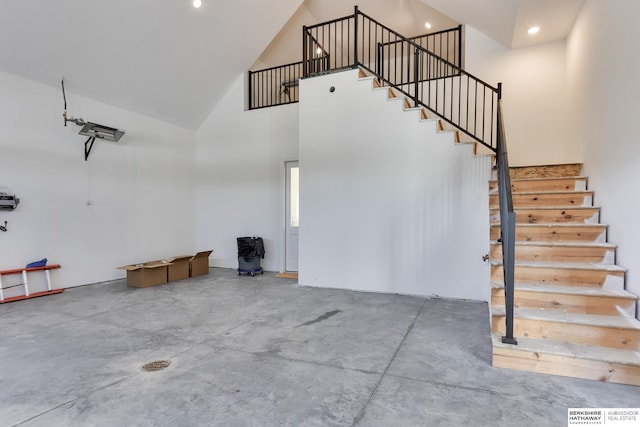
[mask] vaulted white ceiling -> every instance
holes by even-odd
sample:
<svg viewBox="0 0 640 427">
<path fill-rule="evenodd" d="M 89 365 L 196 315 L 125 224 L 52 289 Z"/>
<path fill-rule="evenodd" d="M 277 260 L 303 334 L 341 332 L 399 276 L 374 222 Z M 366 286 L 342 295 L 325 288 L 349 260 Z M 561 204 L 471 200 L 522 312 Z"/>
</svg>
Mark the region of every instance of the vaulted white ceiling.
<svg viewBox="0 0 640 427">
<path fill-rule="evenodd" d="M 0 70 L 53 86 L 60 86 L 60 80 L 64 75 L 66 90 L 188 128 L 196 128 L 225 93 L 237 76 L 248 68 L 301 4 L 303 0 L 204 0 L 201 9 L 195 9 L 189 0 L 50 0 L 43 1 L 3 0 L 0 4 Z"/>
<path fill-rule="evenodd" d="M 63 77 L 68 91 L 195 130 L 242 72 L 247 71 L 293 15 L 312 17 L 316 22 L 353 13 L 353 4 L 340 0 L 204 0 L 201 9 L 193 9 L 190 0 L 49 0 L 45 1 L 3 0 L 0 4 L 0 70 L 58 88 Z M 425 8 L 416 4 L 421 2 L 440 11 L 433 19 L 435 26 L 444 21 L 470 24 L 508 46 L 514 47 L 565 38 L 584 0 L 360 0 L 360 7 L 368 14 L 388 25 L 414 25 L 421 22 Z M 520 29 L 535 23 L 544 27 L 537 39 L 523 38 Z"/>
<path fill-rule="evenodd" d="M 440 0 L 421 0 L 461 23 L 469 24 L 508 47 L 516 48 L 565 39 L 570 31 L 583 5 L 585 0 Z M 533 26 L 541 26 L 541 31 L 532 37 L 526 31 Z"/>
</svg>

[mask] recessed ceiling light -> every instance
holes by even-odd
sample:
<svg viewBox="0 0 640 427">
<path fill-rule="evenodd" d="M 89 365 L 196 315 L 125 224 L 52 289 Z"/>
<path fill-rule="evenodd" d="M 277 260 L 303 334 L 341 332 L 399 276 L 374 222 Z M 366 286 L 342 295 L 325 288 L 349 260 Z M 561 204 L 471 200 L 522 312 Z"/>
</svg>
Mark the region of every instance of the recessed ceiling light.
<svg viewBox="0 0 640 427">
<path fill-rule="evenodd" d="M 200 0 L 193 0 L 193 6 L 196 8 L 200 8 L 202 4 L 202 1 Z"/>
<path fill-rule="evenodd" d="M 540 27 L 538 26 L 533 26 L 528 29 L 528 33 L 531 35 L 537 34 L 540 30 Z"/>
<path fill-rule="evenodd" d="M 427 29 L 431 29 L 432 27 L 432 26 L 429 22 L 425 22 L 425 28 Z"/>
</svg>

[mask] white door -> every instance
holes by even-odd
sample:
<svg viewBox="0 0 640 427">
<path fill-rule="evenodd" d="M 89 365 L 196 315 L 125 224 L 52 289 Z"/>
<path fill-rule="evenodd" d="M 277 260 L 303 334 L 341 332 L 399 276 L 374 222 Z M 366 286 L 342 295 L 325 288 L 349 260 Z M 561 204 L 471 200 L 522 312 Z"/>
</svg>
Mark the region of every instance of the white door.
<svg viewBox="0 0 640 427">
<path fill-rule="evenodd" d="M 286 234 L 285 243 L 285 271 L 298 272 L 298 240 L 299 218 L 299 169 L 297 160 L 290 162 L 286 162 L 286 207 L 285 230 Z"/>
</svg>

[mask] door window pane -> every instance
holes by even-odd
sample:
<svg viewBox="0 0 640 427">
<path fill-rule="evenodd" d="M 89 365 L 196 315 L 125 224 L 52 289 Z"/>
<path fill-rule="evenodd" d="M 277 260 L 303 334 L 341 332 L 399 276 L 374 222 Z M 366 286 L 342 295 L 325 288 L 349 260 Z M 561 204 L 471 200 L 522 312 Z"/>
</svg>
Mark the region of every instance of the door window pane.
<svg viewBox="0 0 640 427">
<path fill-rule="evenodd" d="M 299 167 L 292 167 L 290 170 L 290 195 L 291 199 L 290 208 L 291 227 L 299 227 Z"/>
</svg>

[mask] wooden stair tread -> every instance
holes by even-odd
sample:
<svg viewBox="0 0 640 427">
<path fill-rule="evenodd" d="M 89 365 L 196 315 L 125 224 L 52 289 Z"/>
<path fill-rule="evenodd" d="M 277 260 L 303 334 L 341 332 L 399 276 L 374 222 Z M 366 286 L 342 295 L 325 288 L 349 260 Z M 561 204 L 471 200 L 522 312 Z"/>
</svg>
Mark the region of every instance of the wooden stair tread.
<svg viewBox="0 0 640 427">
<path fill-rule="evenodd" d="M 560 285 L 540 284 L 525 284 L 515 283 L 515 290 L 517 290 L 545 293 L 552 293 L 572 295 L 578 295 L 604 297 L 622 298 L 632 300 L 637 300 L 638 296 L 628 291 L 593 287 L 567 286 Z M 492 282 L 491 285 L 492 289 L 504 289 L 504 284 L 497 282 Z"/>
<path fill-rule="evenodd" d="M 550 190 L 548 191 L 520 191 L 512 192 L 513 195 L 566 195 L 587 194 L 591 195 L 594 193 L 593 190 Z"/>
<path fill-rule="evenodd" d="M 534 224 L 554 224 L 563 223 L 586 224 L 596 224 L 600 223 L 600 216 L 601 208 L 597 206 L 582 205 L 562 206 L 547 205 L 528 203 L 528 205 L 514 206 L 514 212 L 516 215 L 516 223 L 521 224 L 527 223 Z M 499 205 L 495 204 L 489 207 L 490 221 L 491 224 L 501 224 Z"/>
<path fill-rule="evenodd" d="M 515 244 L 517 246 L 532 246 L 555 247 L 592 247 L 597 248 L 616 249 L 617 245 L 611 243 L 587 242 L 566 242 L 558 241 L 560 242 L 540 241 L 516 241 Z M 502 243 L 496 240 L 490 242 L 491 245 L 501 245 Z"/>
<path fill-rule="evenodd" d="M 493 346 L 496 348 L 505 348 L 518 351 L 526 351 L 538 353 L 542 352 L 555 355 L 611 363 L 615 363 L 640 367 L 640 352 L 633 350 L 595 346 L 558 341 L 521 337 L 516 337 L 518 344 L 514 346 L 502 343 L 500 334 L 492 333 Z"/>
<path fill-rule="evenodd" d="M 585 180 L 589 178 L 586 176 L 579 175 L 577 176 L 573 176 L 551 177 L 542 177 L 520 178 L 512 178 L 509 180 L 513 183 L 514 182 L 518 182 L 541 181 L 545 181 L 568 180 Z M 495 179 L 489 181 L 492 184 L 496 184 L 499 182 Z"/>
<path fill-rule="evenodd" d="M 582 168 L 582 163 L 570 163 L 568 164 L 546 165 L 516 166 L 510 167 L 510 175 L 515 178 L 520 177 L 527 178 L 531 177 L 552 176 L 556 177 L 573 176 L 581 174 Z"/>
<path fill-rule="evenodd" d="M 588 210 L 601 209 L 601 206 L 592 205 L 594 206 L 514 206 L 514 211 L 517 213 L 518 210 L 541 210 L 539 211 L 548 210 L 558 210 L 562 209 L 583 210 Z M 490 211 L 499 211 L 499 206 L 493 207 L 489 207 Z"/>
<path fill-rule="evenodd" d="M 585 241 L 535 241 L 517 240 L 515 243 L 515 260 L 520 261 L 547 262 L 566 262 L 596 264 L 616 264 L 615 255 L 617 249 L 616 245 L 608 243 L 601 243 Z M 502 260 L 502 243 L 494 240 L 490 242 L 490 260 Z"/>
<path fill-rule="evenodd" d="M 524 308 L 514 308 L 514 322 L 518 319 L 525 319 L 560 323 L 602 327 L 621 329 L 628 329 L 640 331 L 640 321 L 634 318 L 619 316 L 615 316 L 594 314 L 570 313 L 559 311 Z M 492 316 L 505 316 L 505 310 L 504 306 L 492 306 Z"/>
<path fill-rule="evenodd" d="M 564 262 L 529 261 L 519 261 L 515 260 L 515 266 L 538 268 L 555 268 L 562 269 L 585 270 L 595 270 L 613 272 L 625 272 L 628 270 L 615 264 L 580 263 Z M 490 264 L 493 266 L 502 266 L 502 260 L 492 260 Z"/>
<path fill-rule="evenodd" d="M 516 224 L 516 227 L 528 228 L 539 227 L 546 227 L 551 228 L 555 227 L 570 228 L 597 227 L 600 228 L 607 228 L 608 224 L 597 223 L 597 224 L 570 223 L 533 223 L 535 224 L 527 223 Z M 491 227 L 500 227 L 500 224 L 491 224 Z"/>
</svg>

